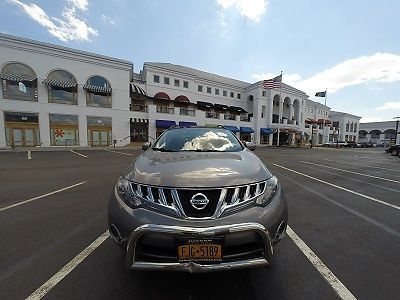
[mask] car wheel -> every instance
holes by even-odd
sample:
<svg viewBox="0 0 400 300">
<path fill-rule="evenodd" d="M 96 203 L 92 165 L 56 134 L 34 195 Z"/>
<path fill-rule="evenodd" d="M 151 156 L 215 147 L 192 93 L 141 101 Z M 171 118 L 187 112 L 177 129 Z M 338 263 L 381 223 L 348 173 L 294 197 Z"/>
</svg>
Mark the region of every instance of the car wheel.
<svg viewBox="0 0 400 300">
<path fill-rule="evenodd" d="M 399 151 L 397 149 L 393 149 L 391 152 L 391 155 L 394 156 L 398 156 L 399 155 Z"/>
</svg>

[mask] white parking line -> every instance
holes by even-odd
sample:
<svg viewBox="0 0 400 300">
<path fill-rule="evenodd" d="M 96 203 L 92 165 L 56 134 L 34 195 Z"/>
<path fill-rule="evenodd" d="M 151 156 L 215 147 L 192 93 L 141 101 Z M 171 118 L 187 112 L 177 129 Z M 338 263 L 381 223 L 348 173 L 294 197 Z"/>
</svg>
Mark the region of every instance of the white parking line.
<svg viewBox="0 0 400 300">
<path fill-rule="evenodd" d="M 360 164 L 356 163 L 352 163 L 347 161 L 345 161 L 345 164 L 349 164 L 357 166 L 361 166 L 373 168 L 379 169 L 387 171 L 391 171 L 400 172 L 400 169 L 390 169 L 382 167 L 367 165 Z M 324 159 L 324 160 L 337 163 L 337 160 Z M 344 161 L 343 158 L 342 160 Z"/>
<path fill-rule="evenodd" d="M 86 158 L 87 158 L 87 156 L 72 150 L 68 150 L 71 152 L 78 155 L 83 157 Z"/>
<path fill-rule="evenodd" d="M 301 239 L 288 225 L 287 227 L 287 233 L 288 235 L 302 252 L 333 289 L 338 296 L 342 299 L 356 299 L 355 297 L 344 285 L 329 269 L 318 257 Z"/>
<path fill-rule="evenodd" d="M 31 300 L 35 299 L 36 300 L 40 299 L 44 296 L 64 278 L 72 271 L 86 258 L 107 239 L 110 235 L 108 229 L 92 243 L 88 246 L 61 269 L 48 280 L 26 299 Z"/>
<path fill-rule="evenodd" d="M 105 151 L 116 153 L 124 155 L 128 155 L 129 156 L 133 155 L 133 154 L 121 152 L 113 150 L 110 150 L 106 149 Z"/>
<path fill-rule="evenodd" d="M 398 183 L 400 184 L 400 181 L 390 179 L 376 176 L 370 175 L 352 171 L 342 169 L 324 165 L 319 164 L 305 161 L 300 161 L 300 162 L 326 168 L 332 169 L 340 171 L 358 175 L 372 178 L 382 180 L 391 182 Z"/>
<path fill-rule="evenodd" d="M 366 195 L 356 192 L 340 186 L 331 183 L 317 178 L 311 176 L 285 167 L 277 164 L 273 164 L 273 165 L 278 167 L 292 172 L 303 176 L 314 180 L 320 182 L 334 187 L 345 191 L 359 196 L 378 203 L 388 206 L 395 209 L 400 210 L 400 207 L 383 201 Z"/>
<path fill-rule="evenodd" d="M 33 201 L 46 197 L 60 192 L 73 188 L 83 184 L 87 182 L 85 181 L 78 183 L 52 192 L 42 195 L 36 197 L 20 202 L 14 204 L 1 208 L 0 207 L 0 212 L 15 207 L 32 202 Z"/>
</svg>

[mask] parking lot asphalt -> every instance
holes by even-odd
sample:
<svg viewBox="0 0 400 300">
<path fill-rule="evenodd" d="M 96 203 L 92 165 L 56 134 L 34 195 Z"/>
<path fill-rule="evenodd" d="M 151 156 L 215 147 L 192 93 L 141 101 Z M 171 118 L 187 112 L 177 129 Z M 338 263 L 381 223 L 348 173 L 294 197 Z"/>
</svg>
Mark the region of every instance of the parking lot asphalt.
<svg viewBox="0 0 400 300">
<path fill-rule="evenodd" d="M 334 287 L 338 280 L 350 295 L 360 299 L 399 299 L 400 288 L 400 159 L 383 153 L 383 149 L 311 149 L 259 148 L 255 152 L 278 178 L 288 201 L 290 228 L 313 253 L 319 262 L 305 255 L 305 250 L 288 235 L 276 246 L 274 260 L 271 267 L 202 274 L 151 272 L 127 272 L 124 268 L 123 252 L 106 236 L 89 252 L 87 247 L 107 231 L 107 204 L 109 195 L 118 176 L 141 152 L 129 149 L 120 149 L 108 151 L 82 151 L 33 152 L 29 161 L 25 152 L 0 153 L 0 299 L 26 299 L 46 282 L 53 284 L 42 294 L 49 299 L 221 299 L 340 299 Z M 76 260 L 77 256 L 81 259 L 69 273 L 58 272 Z M 322 277 L 321 263 L 335 276 Z M 53 276 L 62 273 L 61 277 Z"/>
</svg>

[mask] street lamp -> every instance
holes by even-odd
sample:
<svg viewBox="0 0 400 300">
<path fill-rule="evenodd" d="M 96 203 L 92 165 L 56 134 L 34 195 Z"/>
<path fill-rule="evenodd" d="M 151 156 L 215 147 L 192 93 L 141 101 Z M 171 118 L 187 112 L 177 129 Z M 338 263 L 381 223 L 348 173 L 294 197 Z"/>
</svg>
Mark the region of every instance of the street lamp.
<svg viewBox="0 0 400 300">
<path fill-rule="evenodd" d="M 392 119 L 397 119 L 396 122 L 396 131 L 395 140 L 395 144 L 399 144 L 397 142 L 397 137 L 399 133 L 399 121 L 400 117 L 395 117 Z"/>
</svg>

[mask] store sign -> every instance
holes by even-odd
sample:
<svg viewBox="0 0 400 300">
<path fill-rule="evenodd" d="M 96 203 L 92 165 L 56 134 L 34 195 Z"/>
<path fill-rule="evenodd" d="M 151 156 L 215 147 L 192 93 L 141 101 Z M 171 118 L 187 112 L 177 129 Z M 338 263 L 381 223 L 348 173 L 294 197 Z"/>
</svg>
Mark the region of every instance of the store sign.
<svg viewBox="0 0 400 300">
<path fill-rule="evenodd" d="M 54 133 L 55 141 L 58 143 L 68 141 L 75 141 L 75 131 L 74 129 L 56 128 L 55 130 L 54 128 Z"/>
</svg>

